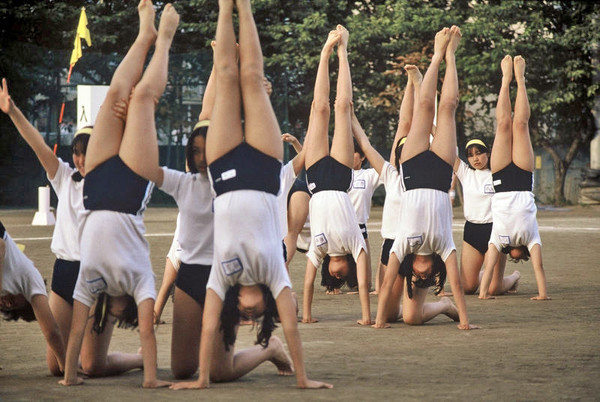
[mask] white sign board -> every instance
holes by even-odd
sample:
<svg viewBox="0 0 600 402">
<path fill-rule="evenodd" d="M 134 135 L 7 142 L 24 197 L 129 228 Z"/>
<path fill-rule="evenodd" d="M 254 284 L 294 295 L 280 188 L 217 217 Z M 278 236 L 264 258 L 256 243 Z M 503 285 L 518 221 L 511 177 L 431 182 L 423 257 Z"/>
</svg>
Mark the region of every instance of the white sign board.
<svg viewBox="0 0 600 402">
<path fill-rule="evenodd" d="M 99 110 L 105 98 L 109 88 L 109 86 L 79 85 L 77 87 L 77 121 L 76 125 L 78 129 L 89 125 L 93 125 L 96 119 Z"/>
</svg>

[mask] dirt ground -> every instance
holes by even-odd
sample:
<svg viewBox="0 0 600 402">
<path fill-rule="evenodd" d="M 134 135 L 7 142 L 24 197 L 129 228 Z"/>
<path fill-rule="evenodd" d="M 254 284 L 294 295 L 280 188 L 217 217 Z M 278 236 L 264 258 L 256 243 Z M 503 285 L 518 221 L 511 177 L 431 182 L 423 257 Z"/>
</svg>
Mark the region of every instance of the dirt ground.
<svg viewBox="0 0 600 402">
<path fill-rule="evenodd" d="M 329 297 L 317 283 L 312 314 L 320 320 L 317 324 L 299 324 L 307 370 L 310 377 L 334 383 L 334 390 L 307 391 L 295 389 L 295 378 L 277 377 L 274 365 L 266 363 L 242 379 L 229 384 L 213 384 L 211 389 L 202 391 L 142 390 L 142 371 L 133 371 L 119 377 L 86 379 L 84 386 L 65 388 L 57 384 L 58 379 L 49 375 L 45 362 L 45 342 L 37 323 L 0 322 L 0 400 L 179 400 L 202 397 L 220 400 L 238 400 L 246 397 L 256 400 L 474 400 L 599 400 L 600 391 L 600 207 L 578 207 L 564 209 L 540 208 L 538 218 L 543 245 L 543 256 L 551 302 L 535 302 L 528 299 L 537 292 L 531 263 L 507 264 L 507 270 L 520 269 L 522 276 L 517 293 L 482 302 L 475 296 L 466 296 L 470 321 L 483 327 L 475 331 L 459 331 L 454 323 L 443 315 L 418 328 L 396 322 L 391 329 L 379 330 L 359 326 L 354 322 L 361 316 L 358 296 L 344 294 Z M 0 210 L 0 219 L 14 239 L 26 246 L 25 252 L 50 283 L 54 257 L 49 250 L 52 227 L 30 226 L 35 210 Z M 176 209 L 150 208 L 146 214 L 146 225 L 158 287 L 175 224 Z M 169 300 L 162 317 L 168 322 L 157 329 L 159 377 L 173 380 L 170 369 L 171 305 Z M 110 350 L 134 352 L 140 347 L 136 331 L 115 329 Z M 379 231 L 382 208 L 374 208 L 369 226 L 373 266 L 378 262 L 381 239 Z M 291 278 L 301 303 L 305 256 L 297 252 L 292 263 Z M 459 208 L 454 209 L 454 239 L 460 252 L 464 219 Z M 248 327 L 241 327 L 238 338 L 237 348 L 251 346 L 255 337 Z M 371 295 L 371 310 L 374 318 L 378 298 Z M 283 338 L 282 330 L 278 328 L 274 333 Z"/>
</svg>

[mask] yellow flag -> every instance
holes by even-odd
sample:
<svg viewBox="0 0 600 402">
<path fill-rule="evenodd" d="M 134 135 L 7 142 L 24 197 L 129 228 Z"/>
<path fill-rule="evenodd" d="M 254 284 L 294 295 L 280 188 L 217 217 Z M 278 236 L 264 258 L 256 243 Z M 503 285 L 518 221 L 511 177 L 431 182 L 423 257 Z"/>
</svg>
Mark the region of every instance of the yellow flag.
<svg viewBox="0 0 600 402">
<path fill-rule="evenodd" d="M 84 38 L 88 46 L 92 46 L 90 32 L 86 25 L 88 24 L 87 17 L 85 11 L 85 7 L 82 7 L 82 9 L 77 29 L 76 36 L 74 43 L 74 48 L 71 56 L 70 63 L 71 67 L 82 57 L 82 53 L 81 40 Z"/>
</svg>

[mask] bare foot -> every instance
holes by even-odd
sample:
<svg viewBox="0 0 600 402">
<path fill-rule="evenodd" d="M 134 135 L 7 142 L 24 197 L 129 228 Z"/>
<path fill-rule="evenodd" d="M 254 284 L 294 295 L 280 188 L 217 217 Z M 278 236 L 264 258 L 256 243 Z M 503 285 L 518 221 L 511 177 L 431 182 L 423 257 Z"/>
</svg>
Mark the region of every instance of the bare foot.
<svg viewBox="0 0 600 402">
<path fill-rule="evenodd" d="M 375 290 L 372 291 L 368 294 L 373 295 L 378 295 L 379 293 L 379 291 Z"/>
<path fill-rule="evenodd" d="M 515 270 L 513 273 L 513 275 L 517 275 L 517 279 L 514 283 L 511 288 L 508 289 L 507 293 L 517 293 L 518 286 L 521 275 L 519 271 Z"/>
<path fill-rule="evenodd" d="M 165 40 L 171 42 L 176 31 L 179 23 L 179 15 L 171 3 L 168 3 L 164 8 L 161 16 L 159 25 L 158 34 L 158 40 Z"/>
<path fill-rule="evenodd" d="M 452 296 L 452 293 L 451 292 L 447 292 L 443 290 L 437 295 L 437 296 L 441 298 L 441 297 Z"/>
<path fill-rule="evenodd" d="M 331 290 L 327 290 L 326 293 L 328 295 L 337 295 L 342 294 L 342 291 L 339 289 L 335 289 Z"/>
<path fill-rule="evenodd" d="M 324 43 L 323 51 L 330 53 L 332 52 L 334 46 L 340 42 L 341 36 L 340 32 L 337 30 L 333 30 L 329 32 L 328 37 L 325 44 Z"/>
<path fill-rule="evenodd" d="M 449 35 L 449 40 L 448 44 L 445 55 L 451 54 L 454 54 L 459 44 L 462 37 L 462 35 L 459 27 L 454 25 L 450 28 Z"/>
<path fill-rule="evenodd" d="M 412 85 L 417 85 L 421 83 L 423 78 L 422 74 L 419 70 L 417 66 L 408 64 L 410 65 L 405 65 L 404 68 L 408 75 L 408 79 L 414 84 Z"/>
<path fill-rule="evenodd" d="M 444 57 L 448 44 L 450 37 L 450 29 L 446 27 L 436 33 L 434 47 L 434 57 L 438 57 L 440 60 Z"/>
<path fill-rule="evenodd" d="M 157 36 L 157 31 L 155 27 L 155 11 L 151 0 L 141 0 L 138 6 L 138 12 L 140 23 L 139 32 L 138 36 L 153 42 Z"/>
<path fill-rule="evenodd" d="M 503 81 L 507 80 L 509 84 L 512 79 L 513 69 L 513 61 L 511 55 L 507 55 L 502 59 L 501 64 L 501 68 L 503 76 Z"/>
<path fill-rule="evenodd" d="M 283 345 L 280 339 L 276 336 L 272 336 L 269 340 L 269 344 L 268 348 L 272 350 L 272 356 L 269 360 L 277 367 L 278 371 L 278 375 L 283 376 L 290 376 L 294 374 L 294 370 L 292 364 L 292 362 Z"/>
<path fill-rule="evenodd" d="M 525 79 L 525 69 L 526 65 L 525 60 L 522 56 L 519 55 L 514 58 L 514 67 L 515 79 L 517 83 L 517 84 L 524 83 Z"/>
<path fill-rule="evenodd" d="M 450 318 L 457 322 L 460 321 L 457 307 L 455 305 L 450 299 L 446 297 L 441 297 L 440 302 L 446 305 L 446 310 L 442 313 L 444 314 Z"/>
<path fill-rule="evenodd" d="M 340 34 L 340 45 L 346 48 L 348 47 L 349 34 L 348 30 L 343 26 L 341 25 L 337 25 L 336 29 Z"/>
</svg>

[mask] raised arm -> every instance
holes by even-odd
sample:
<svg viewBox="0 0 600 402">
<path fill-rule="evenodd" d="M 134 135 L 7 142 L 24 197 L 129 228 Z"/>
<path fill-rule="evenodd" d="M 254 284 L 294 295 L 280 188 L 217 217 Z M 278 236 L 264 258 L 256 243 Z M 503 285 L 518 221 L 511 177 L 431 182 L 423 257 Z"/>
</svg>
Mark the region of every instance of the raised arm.
<svg viewBox="0 0 600 402">
<path fill-rule="evenodd" d="M 6 79 L 3 78 L 0 93 L 0 109 L 10 117 L 13 123 L 21 135 L 32 149 L 35 153 L 46 172 L 51 180 L 55 177 L 59 164 L 58 159 L 54 154 L 50 147 L 46 144 L 42 136 L 39 132 L 27 119 L 13 101 L 9 94 Z"/>
<path fill-rule="evenodd" d="M 305 156 L 303 147 L 300 143 L 296 137 L 288 133 L 284 133 L 282 136 L 282 141 L 288 143 L 292 145 L 297 154 L 292 160 L 295 175 L 298 175 L 304 166 Z"/>
<path fill-rule="evenodd" d="M 379 154 L 379 152 L 372 147 L 353 110 L 352 112 L 352 132 L 360 147 L 363 151 L 367 159 L 373 168 L 380 174 L 382 169 L 385 162 L 384 158 Z"/>
</svg>

